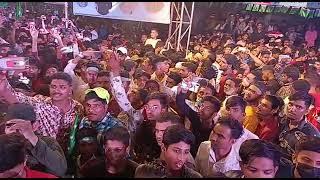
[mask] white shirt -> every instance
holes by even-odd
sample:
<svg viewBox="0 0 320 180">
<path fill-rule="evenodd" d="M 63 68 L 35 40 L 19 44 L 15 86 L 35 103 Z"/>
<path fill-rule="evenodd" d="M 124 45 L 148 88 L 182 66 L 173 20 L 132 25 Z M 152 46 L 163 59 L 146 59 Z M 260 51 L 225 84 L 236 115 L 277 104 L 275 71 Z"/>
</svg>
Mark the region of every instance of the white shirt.
<svg viewBox="0 0 320 180">
<path fill-rule="evenodd" d="M 149 44 L 152 45 L 152 46 L 155 50 L 156 45 L 158 41 L 162 41 L 159 39 L 154 39 L 150 38 L 146 40 L 145 45 Z"/>
<path fill-rule="evenodd" d="M 245 128 L 243 128 L 243 132 L 244 131 L 241 137 L 238 139 L 237 140 L 233 145 L 233 147 L 237 153 L 237 158 L 240 162 L 241 159 L 239 155 L 239 153 L 240 147 L 243 142 L 247 140 L 254 139 L 259 139 L 259 137 Z"/>
<path fill-rule="evenodd" d="M 227 171 L 234 170 L 240 170 L 240 167 L 238 159 L 238 153 L 237 151 L 233 146 L 231 150 L 229 153 L 225 158 L 221 159 L 218 162 L 216 159 L 214 151 L 213 151 L 211 147 L 210 151 L 209 162 L 209 166 L 212 166 L 212 171 L 213 173 L 217 172 L 226 173 Z"/>
</svg>

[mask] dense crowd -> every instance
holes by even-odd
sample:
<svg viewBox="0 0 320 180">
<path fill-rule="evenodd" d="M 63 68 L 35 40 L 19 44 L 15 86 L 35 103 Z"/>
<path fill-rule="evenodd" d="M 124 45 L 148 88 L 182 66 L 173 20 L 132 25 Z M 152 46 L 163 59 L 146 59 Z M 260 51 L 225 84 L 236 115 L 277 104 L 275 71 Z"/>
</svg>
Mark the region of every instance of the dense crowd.
<svg viewBox="0 0 320 180">
<path fill-rule="evenodd" d="M 320 61 L 317 46 L 318 32 L 313 24 L 284 27 L 274 24 L 265 24 L 246 14 L 232 14 L 222 22 L 215 21 L 213 16 L 206 30 L 209 33 L 192 36 L 190 44 L 191 50 L 186 53 L 165 48 L 165 39 L 159 39 L 160 30 L 153 28 L 147 33 L 137 31 L 137 27 L 122 28 L 117 25 L 109 26 L 102 24 L 96 27 L 73 18 L 67 19 L 52 15 L 24 16 L 16 20 L 6 9 L 2 9 L 0 20 L 0 61 L 22 57 L 27 65 L 23 68 L 2 69 L 0 77 L 0 99 L 1 103 L 0 136 L 0 178 L 28 177 L 134 177 L 138 178 L 169 177 L 199 178 L 203 177 L 258 178 L 266 177 L 307 178 L 320 178 Z"/>
</svg>

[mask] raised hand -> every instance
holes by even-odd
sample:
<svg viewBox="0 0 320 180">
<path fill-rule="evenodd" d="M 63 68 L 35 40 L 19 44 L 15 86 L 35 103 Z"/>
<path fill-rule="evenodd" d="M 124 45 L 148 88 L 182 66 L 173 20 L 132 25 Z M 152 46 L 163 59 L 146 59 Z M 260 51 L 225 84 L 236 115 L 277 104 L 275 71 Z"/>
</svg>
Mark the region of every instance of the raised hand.
<svg viewBox="0 0 320 180">
<path fill-rule="evenodd" d="M 39 31 L 34 28 L 35 29 L 30 29 L 29 32 L 30 30 L 30 34 L 32 38 L 38 38 Z"/>
</svg>

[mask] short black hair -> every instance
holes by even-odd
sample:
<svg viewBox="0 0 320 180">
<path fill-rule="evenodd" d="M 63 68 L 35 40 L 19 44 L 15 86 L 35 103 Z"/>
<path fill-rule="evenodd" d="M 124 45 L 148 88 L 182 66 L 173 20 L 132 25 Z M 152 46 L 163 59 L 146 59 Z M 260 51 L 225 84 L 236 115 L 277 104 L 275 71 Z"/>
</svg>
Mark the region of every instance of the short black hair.
<svg viewBox="0 0 320 180">
<path fill-rule="evenodd" d="M 101 102 L 102 103 L 106 105 L 107 103 L 107 101 L 106 100 L 101 98 L 93 91 L 89 92 L 85 95 L 85 102 L 89 100 L 94 99 Z"/>
<path fill-rule="evenodd" d="M 20 119 L 28 121 L 32 121 L 30 122 L 33 123 L 36 121 L 36 114 L 33 106 L 29 105 L 30 104 L 21 103 L 17 103 L 9 106 L 5 117 L 6 120 L 16 119 Z"/>
<path fill-rule="evenodd" d="M 72 83 L 72 78 L 69 74 L 62 72 L 59 72 L 55 73 L 55 74 L 51 76 L 50 80 L 50 84 L 52 81 L 53 80 L 57 79 L 66 81 L 71 87 Z"/>
<path fill-rule="evenodd" d="M 245 113 L 245 109 L 247 105 L 246 101 L 242 98 L 244 97 L 238 96 L 233 96 L 229 97 L 226 101 L 225 106 L 228 111 L 231 107 L 240 106 L 243 113 L 244 111 Z"/>
<path fill-rule="evenodd" d="M 197 82 L 200 84 L 199 90 L 201 88 L 209 88 L 211 91 L 213 96 L 216 95 L 217 92 L 216 91 L 215 87 L 206 79 L 202 79 Z"/>
<path fill-rule="evenodd" d="M 285 67 L 282 73 L 282 74 L 286 74 L 285 75 L 289 77 L 287 78 L 292 78 L 293 81 L 298 80 L 299 76 L 300 76 L 300 72 L 298 68 L 294 66 L 289 66 Z"/>
<path fill-rule="evenodd" d="M 77 133 L 76 137 L 77 141 L 79 141 L 84 138 L 87 137 L 91 137 L 95 139 L 96 141 L 97 139 L 98 133 L 95 128 L 81 128 Z"/>
<path fill-rule="evenodd" d="M 126 60 L 123 65 L 124 69 L 125 70 L 129 72 L 130 71 L 137 66 L 137 63 L 131 60 Z"/>
<path fill-rule="evenodd" d="M 202 102 L 206 102 L 204 101 L 210 102 L 213 106 L 215 110 L 215 112 L 218 112 L 220 110 L 221 106 L 221 101 L 219 99 L 214 96 L 205 96 L 204 98 L 203 96 Z"/>
<path fill-rule="evenodd" d="M 110 72 L 106 70 L 101 70 L 103 71 L 99 71 L 98 76 L 99 77 L 105 76 L 110 77 Z"/>
<path fill-rule="evenodd" d="M 320 139 L 319 137 L 311 136 L 304 136 L 296 143 L 295 148 L 295 152 L 298 153 L 298 152 L 303 150 L 316 152 L 319 153 L 320 153 Z"/>
<path fill-rule="evenodd" d="M 271 107 L 273 110 L 278 108 L 280 109 L 282 108 L 282 104 L 280 100 L 282 98 L 276 97 L 278 96 L 269 95 L 265 95 L 263 98 L 270 102 L 271 102 Z"/>
<path fill-rule="evenodd" d="M 195 142 L 195 137 L 191 131 L 187 130 L 184 126 L 178 125 L 174 125 L 169 127 L 165 130 L 165 131 L 163 135 L 163 143 L 165 147 L 167 147 L 172 144 L 178 143 L 182 141 L 183 142 L 190 145 L 191 147 Z"/>
<path fill-rule="evenodd" d="M 281 155 L 277 148 L 272 144 L 263 140 L 259 139 L 249 139 L 251 140 L 247 140 L 241 144 L 239 152 L 240 157 L 243 164 L 247 164 L 254 159 L 254 158 L 259 157 L 267 158 L 273 161 L 274 167 L 275 167 L 279 166 Z"/>
<path fill-rule="evenodd" d="M 156 121 L 158 123 L 171 122 L 173 124 L 178 124 L 183 125 L 183 121 L 181 120 L 180 116 L 172 112 L 162 112 L 159 117 Z"/>
<path fill-rule="evenodd" d="M 261 52 L 261 56 L 267 54 L 267 55 L 271 55 L 271 52 L 267 50 Z"/>
<path fill-rule="evenodd" d="M 177 73 L 176 72 L 172 72 L 167 76 L 170 78 L 174 80 L 176 84 L 179 84 L 182 80 L 181 76 Z"/>
<path fill-rule="evenodd" d="M 146 103 L 150 101 L 151 100 L 159 100 L 162 107 L 163 108 L 168 109 L 169 105 L 169 98 L 167 94 L 165 93 L 158 92 L 154 92 L 150 94 L 149 94 L 146 100 Z"/>
<path fill-rule="evenodd" d="M 301 91 L 295 93 L 294 94 L 289 96 L 289 101 L 304 101 L 307 109 L 309 108 L 312 103 L 313 105 L 314 100 L 313 96 L 312 96 L 309 94 L 305 92 Z"/>
<path fill-rule="evenodd" d="M 197 65 L 193 64 L 195 63 L 188 62 L 184 62 L 181 64 L 184 68 L 185 66 L 189 72 L 195 73 L 196 69 L 197 69 Z"/>
<path fill-rule="evenodd" d="M 302 91 L 308 93 L 311 88 L 311 86 L 309 82 L 307 80 L 303 79 L 297 79 L 299 80 L 295 80 L 292 84 L 293 89 L 296 91 Z"/>
<path fill-rule="evenodd" d="M 0 145 L 1 143 L 0 150 L 0 155 L 1 153 L 0 160 L 0 173 L 2 173 L 13 168 L 19 164 L 21 164 L 25 161 L 26 155 L 26 143 L 25 138 L 21 135 L 16 133 L 12 133 L 10 134 L 6 134 L 0 135 Z"/>
<path fill-rule="evenodd" d="M 271 50 L 272 54 L 281 54 L 281 50 L 278 48 L 274 48 Z"/>
<path fill-rule="evenodd" d="M 243 133 L 243 127 L 241 123 L 237 120 L 234 119 L 230 117 L 220 117 L 218 121 L 215 125 L 216 126 L 218 124 L 229 127 L 231 131 L 231 137 L 234 139 L 239 139 Z"/>
<path fill-rule="evenodd" d="M 104 142 L 105 143 L 109 140 L 114 140 L 122 142 L 124 145 L 128 147 L 130 143 L 130 135 L 128 129 L 122 126 L 116 126 L 118 127 L 114 127 L 105 132 L 103 136 Z"/>
</svg>

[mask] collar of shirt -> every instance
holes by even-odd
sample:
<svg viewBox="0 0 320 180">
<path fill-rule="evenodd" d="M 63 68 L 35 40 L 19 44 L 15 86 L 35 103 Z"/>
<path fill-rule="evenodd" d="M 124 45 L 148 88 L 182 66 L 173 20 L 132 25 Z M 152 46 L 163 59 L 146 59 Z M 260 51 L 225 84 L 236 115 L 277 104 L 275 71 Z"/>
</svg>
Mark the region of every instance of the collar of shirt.
<svg viewBox="0 0 320 180">
<path fill-rule="evenodd" d="M 96 123 L 95 123 L 91 121 L 86 117 L 81 121 L 79 128 L 88 128 L 92 127 L 96 128 L 98 132 L 102 132 L 113 127 L 115 125 L 119 123 L 114 117 L 112 117 L 110 113 L 106 113 L 108 114 L 100 121 Z"/>
<path fill-rule="evenodd" d="M 209 156 L 209 163 L 213 163 L 213 167 L 212 167 L 216 172 L 220 172 L 224 173 L 230 170 L 240 170 L 239 162 L 237 158 L 237 152 L 234 147 L 232 147 L 229 153 L 225 158 L 221 159 L 218 161 L 216 160 L 215 153 L 211 147 L 210 149 Z"/>
<path fill-rule="evenodd" d="M 306 117 L 304 116 L 302 121 L 299 123 L 297 127 L 294 127 L 300 130 L 303 130 L 301 129 L 305 126 L 306 122 L 307 124 Z M 286 131 L 290 130 L 289 124 L 290 126 L 290 120 L 286 119 L 285 119 L 284 123 L 285 127 L 284 130 Z"/>
</svg>

